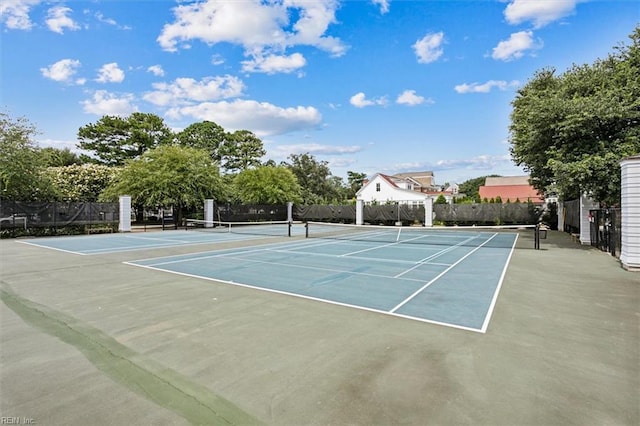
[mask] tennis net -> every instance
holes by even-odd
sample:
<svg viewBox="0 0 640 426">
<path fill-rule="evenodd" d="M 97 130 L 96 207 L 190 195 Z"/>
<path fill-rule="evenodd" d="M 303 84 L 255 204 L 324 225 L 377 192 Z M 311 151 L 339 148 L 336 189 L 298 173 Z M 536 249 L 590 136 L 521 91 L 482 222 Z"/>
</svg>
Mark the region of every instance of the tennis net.
<svg viewBox="0 0 640 426">
<path fill-rule="evenodd" d="M 305 237 L 310 238 L 319 238 L 395 244 L 421 244 L 434 245 L 484 247 L 513 247 L 517 237 L 522 239 L 523 243 L 519 246 L 540 249 L 540 238 L 546 238 L 546 231 L 541 231 L 539 225 L 472 226 L 443 226 L 429 227 L 395 226 L 361 225 L 314 222 L 306 222 Z"/>
<path fill-rule="evenodd" d="M 291 236 L 291 231 L 292 223 L 288 221 L 272 221 L 250 222 L 235 222 L 211 221 L 192 219 L 187 219 L 185 229 L 208 232 L 229 233 L 269 236 Z"/>
</svg>

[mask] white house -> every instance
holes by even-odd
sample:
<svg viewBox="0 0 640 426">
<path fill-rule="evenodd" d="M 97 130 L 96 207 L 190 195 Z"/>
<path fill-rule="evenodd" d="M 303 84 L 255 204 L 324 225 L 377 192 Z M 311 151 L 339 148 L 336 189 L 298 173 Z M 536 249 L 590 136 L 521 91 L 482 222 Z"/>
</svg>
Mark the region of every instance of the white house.
<svg viewBox="0 0 640 426">
<path fill-rule="evenodd" d="M 396 202 L 402 204 L 421 205 L 429 195 L 414 189 L 415 182 L 410 178 L 401 178 L 377 173 L 368 181 L 363 186 L 356 194 L 356 198 L 367 204 L 385 204 L 389 202 Z"/>
</svg>

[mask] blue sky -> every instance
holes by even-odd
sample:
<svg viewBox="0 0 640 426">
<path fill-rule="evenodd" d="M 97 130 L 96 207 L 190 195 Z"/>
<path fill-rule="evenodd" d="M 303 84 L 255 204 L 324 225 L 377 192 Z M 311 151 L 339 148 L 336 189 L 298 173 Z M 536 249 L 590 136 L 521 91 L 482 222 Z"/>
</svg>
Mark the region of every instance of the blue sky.
<svg viewBox="0 0 640 426">
<path fill-rule="evenodd" d="M 39 145 L 75 148 L 78 129 L 107 115 L 128 115 L 136 111 L 158 114 L 174 131 L 207 119 L 230 131 L 246 128 L 262 138 L 269 160 L 285 161 L 290 154 L 308 153 L 328 162 L 334 175 L 346 177 L 347 170 L 371 174 L 432 170 L 437 183 L 458 182 L 487 174 L 516 175 L 524 173 L 510 161 L 508 139 L 509 114 L 516 91 L 540 69 L 551 66 L 564 73 L 572 64 L 591 63 L 612 53 L 615 46 L 625 43 L 640 19 L 640 2 L 633 0 L 601 1 L 557 0 L 411 0 L 250 0 L 192 1 L 147 0 L 71 1 L 4 0 L 0 5 L 1 69 L 0 108 L 13 117 L 27 117 L 41 132 L 37 137 Z"/>
</svg>

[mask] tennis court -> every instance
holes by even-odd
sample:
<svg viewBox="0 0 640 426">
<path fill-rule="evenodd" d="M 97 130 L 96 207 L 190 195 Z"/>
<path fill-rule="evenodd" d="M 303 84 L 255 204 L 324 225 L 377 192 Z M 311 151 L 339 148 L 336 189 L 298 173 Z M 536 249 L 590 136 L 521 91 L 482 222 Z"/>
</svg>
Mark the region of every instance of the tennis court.
<svg viewBox="0 0 640 426">
<path fill-rule="evenodd" d="M 381 313 L 389 315 L 481 332 L 486 331 L 496 299 L 519 233 L 468 229 L 457 231 L 378 227 L 349 227 L 317 225 L 319 239 L 312 238 L 283 243 L 134 261 L 127 264 L 178 274 L 218 281 Z"/>
</svg>

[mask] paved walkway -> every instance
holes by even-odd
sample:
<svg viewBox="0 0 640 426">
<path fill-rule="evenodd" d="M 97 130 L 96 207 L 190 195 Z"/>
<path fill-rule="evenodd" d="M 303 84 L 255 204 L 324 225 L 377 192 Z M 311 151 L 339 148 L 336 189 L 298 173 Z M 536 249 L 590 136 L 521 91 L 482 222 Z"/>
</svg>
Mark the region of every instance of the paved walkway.
<svg viewBox="0 0 640 426">
<path fill-rule="evenodd" d="M 132 267 L 122 261 L 207 250 L 204 246 L 171 248 L 95 256 L 81 256 L 0 240 L 0 296 L 0 415 L 44 425 L 182 424 L 373 425 L 405 424 L 412 425 L 640 425 L 640 274 L 624 271 L 615 258 L 594 249 L 577 245 L 565 234 L 551 231 L 540 252 L 525 247 L 514 252 L 487 334 L 476 333 L 243 288 Z"/>
</svg>

